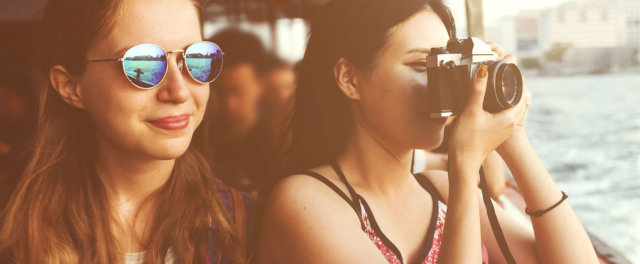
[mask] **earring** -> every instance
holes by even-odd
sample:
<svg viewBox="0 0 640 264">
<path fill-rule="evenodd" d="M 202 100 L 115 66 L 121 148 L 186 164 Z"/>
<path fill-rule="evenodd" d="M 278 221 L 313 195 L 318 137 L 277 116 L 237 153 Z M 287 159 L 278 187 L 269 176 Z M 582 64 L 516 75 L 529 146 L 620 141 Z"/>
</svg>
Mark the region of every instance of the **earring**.
<svg viewBox="0 0 640 264">
<path fill-rule="evenodd" d="M 350 96 L 354 96 L 356 93 L 355 89 L 353 90 L 352 90 L 350 94 L 352 95 Z"/>
</svg>

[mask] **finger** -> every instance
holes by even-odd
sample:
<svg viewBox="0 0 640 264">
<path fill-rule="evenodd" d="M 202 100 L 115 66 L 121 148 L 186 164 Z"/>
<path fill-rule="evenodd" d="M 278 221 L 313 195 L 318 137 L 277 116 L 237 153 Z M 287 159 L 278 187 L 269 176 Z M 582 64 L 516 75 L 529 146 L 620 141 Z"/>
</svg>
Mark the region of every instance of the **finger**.
<svg viewBox="0 0 640 264">
<path fill-rule="evenodd" d="M 529 108 L 531 100 L 531 93 L 525 90 L 523 93 L 523 95 L 522 99 L 519 103 L 518 107 L 520 108 L 520 112 L 517 116 L 517 125 L 520 126 L 524 126 L 525 122 L 526 122 L 526 118 Z"/>
<path fill-rule="evenodd" d="M 494 114 L 494 115 L 501 123 L 514 125 L 518 123 L 521 117 L 523 112 L 526 112 L 526 104 L 527 98 L 523 91 L 523 95 L 520 101 L 514 106 Z"/>
<path fill-rule="evenodd" d="M 501 60 L 502 60 L 505 55 L 505 52 L 503 48 L 498 44 L 490 41 L 486 43 L 491 47 L 493 52 L 495 52 Z"/>
<path fill-rule="evenodd" d="M 517 126 L 520 127 L 524 127 L 525 125 L 528 112 L 528 107 L 526 103 L 525 105 L 522 109 L 522 111 L 518 117 Z"/>
<path fill-rule="evenodd" d="M 525 108 L 525 112 L 522 118 L 522 125 L 524 125 L 524 123 L 526 120 L 526 118 L 528 111 L 530 108 L 532 100 L 532 96 L 530 92 L 527 89 L 526 94 Z"/>
<path fill-rule="evenodd" d="M 505 55 L 502 59 L 503 63 L 504 62 L 510 63 L 517 64 L 517 60 L 515 56 L 511 54 L 507 54 L 509 55 Z"/>
<path fill-rule="evenodd" d="M 478 66 L 474 74 L 474 77 L 472 82 L 470 95 L 468 99 L 467 105 L 465 109 L 478 110 L 482 111 L 483 107 L 484 98 L 487 84 L 488 68 L 486 65 L 482 64 Z"/>
</svg>

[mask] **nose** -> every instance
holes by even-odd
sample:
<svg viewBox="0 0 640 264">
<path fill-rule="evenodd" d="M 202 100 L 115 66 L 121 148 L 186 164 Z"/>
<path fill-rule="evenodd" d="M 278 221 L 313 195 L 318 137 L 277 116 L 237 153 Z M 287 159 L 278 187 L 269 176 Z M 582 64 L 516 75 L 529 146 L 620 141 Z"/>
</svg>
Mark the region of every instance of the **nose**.
<svg viewBox="0 0 640 264">
<path fill-rule="evenodd" d="M 182 52 L 168 53 L 168 67 L 166 75 L 163 81 L 160 85 L 158 93 L 158 100 L 165 102 L 177 104 L 183 103 L 189 99 L 190 95 L 190 91 L 184 75 L 184 68 L 185 61 Z"/>
</svg>

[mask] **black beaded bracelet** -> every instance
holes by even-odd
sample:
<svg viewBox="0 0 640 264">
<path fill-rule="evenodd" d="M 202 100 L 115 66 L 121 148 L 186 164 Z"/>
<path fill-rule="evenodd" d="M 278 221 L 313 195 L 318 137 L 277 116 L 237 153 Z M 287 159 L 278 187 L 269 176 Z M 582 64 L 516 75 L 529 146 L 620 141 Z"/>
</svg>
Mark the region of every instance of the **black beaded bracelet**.
<svg viewBox="0 0 640 264">
<path fill-rule="evenodd" d="M 550 207 L 544 210 L 535 211 L 531 212 L 527 209 L 529 208 L 525 208 L 525 212 L 529 215 L 535 217 L 539 217 L 550 211 L 559 205 L 565 200 L 569 197 L 562 191 L 562 198 L 556 203 Z"/>
</svg>

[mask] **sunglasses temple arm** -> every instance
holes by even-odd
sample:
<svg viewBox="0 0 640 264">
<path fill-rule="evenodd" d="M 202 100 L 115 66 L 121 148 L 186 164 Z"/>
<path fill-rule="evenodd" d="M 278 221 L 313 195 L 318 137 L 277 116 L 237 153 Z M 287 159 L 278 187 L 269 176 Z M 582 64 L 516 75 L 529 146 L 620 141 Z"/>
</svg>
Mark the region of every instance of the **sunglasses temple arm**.
<svg viewBox="0 0 640 264">
<path fill-rule="evenodd" d="M 111 59 L 102 59 L 90 60 L 84 61 L 88 63 L 93 62 L 97 62 L 114 61 L 120 61 L 120 62 L 124 60 L 121 58 L 115 58 Z"/>
</svg>

